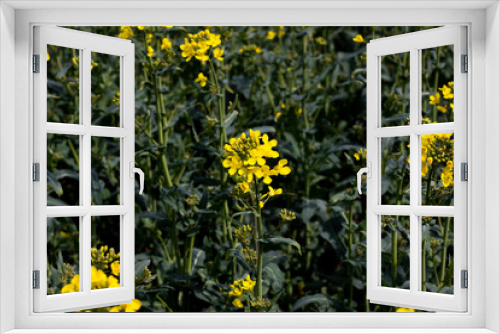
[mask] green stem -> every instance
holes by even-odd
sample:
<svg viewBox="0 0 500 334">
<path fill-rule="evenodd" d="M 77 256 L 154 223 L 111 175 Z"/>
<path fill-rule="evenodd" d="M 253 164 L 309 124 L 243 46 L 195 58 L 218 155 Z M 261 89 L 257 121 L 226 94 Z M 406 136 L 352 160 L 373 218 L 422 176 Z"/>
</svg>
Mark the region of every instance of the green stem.
<svg viewBox="0 0 500 334">
<path fill-rule="evenodd" d="M 255 182 L 256 204 L 258 213 L 257 222 L 257 238 L 256 242 L 257 254 L 257 269 L 256 294 L 258 298 L 262 298 L 262 283 L 263 249 L 263 244 L 257 239 L 261 239 L 263 236 L 262 210 L 259 204 L 260 200 L 260 194 L 258 184 L 256 179 Z"/>
<path fill-rule="evenodd" d="M 225 118 L 225 95 L 224 89 L 221 88 L 215 68 L 212 62 L 209 61 L 210 70 L 210 74 L 212 81 L 215 85 L 217 94 L 218 108 L 220 129 L 219 140 L 220 149 L 223 150 L 224 146 L 227 141 L 227 137 L 226 130 L 222 125 Z M 229 220 L 226 218 L 229 216 L 229 212 L 227 200 L 224 200 L 221 214 L 221 218 L 223 233 L 223 241 L 227 243 L 228 237 L 231 245 L 233 244 L 233 239 Z M 221 188 L 224 189 L 227 183 L 227 175 L 221 163 L 220 170 Z"/>
<path fill-rule="evenodd" d="M 431 170 L 428 175 L 427 180 L 426 190 L 425 205 L 429 205 L 430 190 L 432 177 L 434 172 L 434 165 L 432 165 Z"/>
<path fill-rule="evenodd" d="M 178 232 L 177 223 L 176 219 L 174 218 L 173 222 L 172 235 L 174 249 L 176 260 L 177 258 L 179 273 L 182 266 L 182 259 L 179 244 Z M 175 218 L 175 213 L 174 216 Z"/>
<path fill-rule="evenodd" d="M 391 269 L 392 287 L 396 287 L 397 285 L 397 261 L 398 257 L 397 242 L 397 231 L 392 231 L 392 256 Z"/>
<path fill-rule="evenodd" d="M 79 166 L 79 156 L 75 149 L 73 144 L 71 140 L 68 139 L 67 141 L 71 151 L 75 160 L 77 165 Z"/>
<path fill-rule="evenodd" d="M 441 55 L 441 51 L 442 47 L 438 47 L 437 54 L 436 65 L 436 69 L 434 81 L 434 92 L 437 92 L 438 88 L 439 76 L 439 71 L 438 71 L 440 55 Z M 433 106 L 433 122 L 437 122 L 437 104 L 436 104 L 434 105 Z"/>
<path fill-rule="evenodd" d="M 163 128 L 163 117 L 162 113 L 163 109 L 161 102 L 160 93 L 158 87 L 158 82 L 160 78 L 155 75 L 154 82 L 154 86 L 156 101 L 156 116 L 158 128 L 158 141 L 161 147 L 161 160 L 164 174 L 167 184 L 167 188 L 172 188 L 173 185 L 169 171 L 168 164 L 166 156 L 166 144 L 164 139 Z"/>
<path fill-rule="evenodd" d="M 421 266 L 422 270 L 422 279 L 421 277 L 422 285 L 422 291 L 426 291 L 426 240 L 428 239 L 424 238 L 422 242 L 422 262 Z"/>
<path fill-rule="evenodd" d="M 184 268 L 187 275 L 191 275 L 192 273 L 192 258 L 194 243 L 195 239 L 195 235 L 194 235 L 187 237 L 186 243 L 188 247 L 186 250 L 186 254 L 185 259 Z"/>
<path fill-rule="evenodd" d="M 448 217 L 445 224 L 444 237 L 442 253 L 441 266 L 440 280 L 442 284 L 444 284 L 446 264 L 447 250 L 449 234 L 451 217 Z"/>
</svg>

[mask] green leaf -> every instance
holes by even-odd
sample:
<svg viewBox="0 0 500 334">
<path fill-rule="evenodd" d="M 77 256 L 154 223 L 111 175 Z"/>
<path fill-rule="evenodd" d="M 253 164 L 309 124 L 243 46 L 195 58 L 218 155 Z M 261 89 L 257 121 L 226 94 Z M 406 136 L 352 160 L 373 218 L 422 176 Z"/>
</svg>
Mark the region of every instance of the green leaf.
<svg viewBox="0 0 500 334">
<path fill-rule="evenodd" d="M 256 239 L 260 242 L 264 243 L 283 244 L 291 245 L 297 249 L 300 255 L 302 255 L 301 251 L 301 247 L 299 243 L 293 239 L 281 237 L 272 237 L 270 238 L 260 239 Z"/>
<path fill-rule="evenodd" d="M 48 184 L 52 187 L 58 196 L 61 196 L 63 193 L 63 191 L 61 183 L 57 181 L 57 180 L 54 174 L 48 171 L 47 172 L 47 180 Z"/>
<path fill-rule="evenodd" d="M 235 258 L 240 266 L 247 271 L 249 271 L 251 270 L 244 258 L 242 254 L 240 249 L 230 249 L 229 252 L 229 254 Z"/>
<path fill-rule="evenodd" d="M 285 280 L 285 276 L 283 272 L 281 270 L 275 263 L 271 263 L 263 269 L 263 279 L 269 281 L 269 283 L 274 293 L 278 293 L 282 291 L 284 284 Z"/>
<path fill-rule="evenodd" d="M 229 127 L 233 123 L 236 118 L 238 114 L 238 112 L 236 111 L 234 111 L 226 117 L 222 125 L 223 128 L 225 128 Z"/>
<path fill-rule="evenodd" d="M 314 303 L 326 304 L 325 303 L 333 304 L 333 303 L 332 299 L 322 294 L 314 294 L 316 295 L 305 296 L 299 299 L 293 306 L 291 310 L 293 312 L 298 310 L 309 304 Z"/>
</svg>

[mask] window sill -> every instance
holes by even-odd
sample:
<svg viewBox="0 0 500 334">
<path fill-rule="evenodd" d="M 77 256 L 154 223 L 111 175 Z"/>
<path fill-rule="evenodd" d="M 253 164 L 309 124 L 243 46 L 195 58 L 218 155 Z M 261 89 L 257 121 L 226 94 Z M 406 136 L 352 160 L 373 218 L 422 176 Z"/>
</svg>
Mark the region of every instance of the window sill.
<svg viewBox="0 0 500 334">
<path fill-rule="evenodd" d="M 485 329 L 476 329 L 309 329 L 217 329 L 154 329 L 136 329 L 122 330 L 118 329 L 114 330 L 106 329 L 101 330 L 95 329 L 90 330 L 80 329 L 69 330 L 65 329 L 52 330 L 48 329 L 41 330 L 35 329 L 19 329 L 6 332 L 4 334 L 98 334 L 194 334 L 280 334 L 373 334 L 377 334 L 381 333 L 388 334 L 472 334 L 487 334 L 496 332 Z"/>
</svg>

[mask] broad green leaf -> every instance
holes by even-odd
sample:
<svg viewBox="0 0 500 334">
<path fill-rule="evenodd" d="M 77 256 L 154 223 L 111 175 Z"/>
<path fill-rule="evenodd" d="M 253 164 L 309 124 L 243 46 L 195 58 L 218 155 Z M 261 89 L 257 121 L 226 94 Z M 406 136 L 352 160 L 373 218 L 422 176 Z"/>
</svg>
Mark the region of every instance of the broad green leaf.
<svg viewBox="0 0 500 334">
<path fill-rule="evenodd" d="M 272 238 L 258 239 L 257 240 L 263 243 L 283 244 L 290 245 L 291 245 L 297 249 L 300 255 L 302 255 L 301 251 L 301 247 L 299 243 L 293 239 L 281 237 L 270 237 Z"/>
</svg>

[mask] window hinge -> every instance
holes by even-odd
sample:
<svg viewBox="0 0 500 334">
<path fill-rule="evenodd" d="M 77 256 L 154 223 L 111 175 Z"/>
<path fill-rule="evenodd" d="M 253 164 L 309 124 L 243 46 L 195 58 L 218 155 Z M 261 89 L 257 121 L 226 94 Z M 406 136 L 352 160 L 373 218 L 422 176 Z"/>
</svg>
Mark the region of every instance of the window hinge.
<svg viewBox="0 0 500 334">
<path fill-rule="evenodd" d="M 461 181 L 468 181 L 468 164 L 466 163 L 461 163 Z"/>
<path fill-rule="evenodd" d="M 38 182 L 40 181 L 40 164 L 38 163 L 34 163 L 33 166 L 33 181 Z"/>
<path fill-rule="evenodd" d="M 462 55 L 461 56 L 461 73 L 468 73 L 468 56 L 464 54 Z"/>
<path fill-rule="evenodd" d="M 33 274 L 33 289 L 40 289 L 40 271 L 38 270 L 34 270 L 32 276 Z"/>
<path fill-rule="evenodd" d="M 466 270 L 461 270 L 461 288 L 463 289 L 467 289 L 468 287 L 468 271 Z"/>
<path fill-rule="evenodd" d="M 33 73 L 40 73 L 40 55 L 38 54 L 34 54 L 33 57 Z"/>
</svg>

